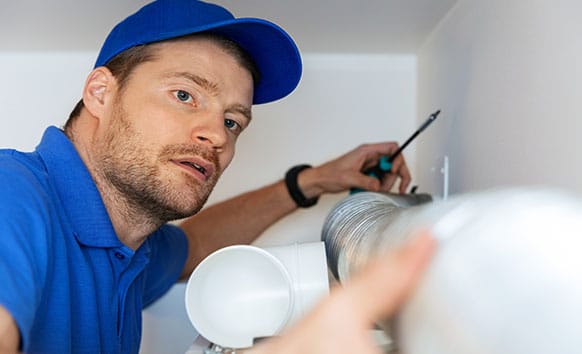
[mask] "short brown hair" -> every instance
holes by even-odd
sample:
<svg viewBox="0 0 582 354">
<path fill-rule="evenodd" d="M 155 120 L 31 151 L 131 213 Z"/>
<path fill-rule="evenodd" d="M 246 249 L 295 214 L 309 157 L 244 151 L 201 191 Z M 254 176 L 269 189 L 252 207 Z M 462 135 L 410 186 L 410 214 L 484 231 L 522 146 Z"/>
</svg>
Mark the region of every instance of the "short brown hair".
<svg viewBox="0 0 582 354">
<path fill-rule="evenodd" d="M 118 82 L 119 89 L 123 90 L 132 72 L 141 64 L 150 61 L 155 60 L 157 52 L 157 47 L 155 43 L 132 47 L 118 54 L 109 61 L 105 65 L 111 72 Z M 210 39 L 222 47 L 227 53 L 231 55 L 245 68 L 250 72 L 255 85 L 260 81 L 260 73 L 255 63 L 248 53 L 235 42 L 221 35 L 213 33 L 207 32 L 206 33 L 196 34 L 185 36 L 176 39 L 192 37 Z M 63 128 L 65 132 L 69 131 L 73 123 L 80 114 L 84 106 L 82 98 L 75 106 L 70 115 Z"/>
</svg>

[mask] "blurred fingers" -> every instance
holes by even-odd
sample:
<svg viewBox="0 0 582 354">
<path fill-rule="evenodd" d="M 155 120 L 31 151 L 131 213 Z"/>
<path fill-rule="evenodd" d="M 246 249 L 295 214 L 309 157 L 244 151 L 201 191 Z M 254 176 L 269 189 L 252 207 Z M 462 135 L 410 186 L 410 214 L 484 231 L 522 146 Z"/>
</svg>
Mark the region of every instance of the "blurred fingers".
<svg viewBox="0 0 582 354">
<path fill-rule="evenodd" d="M 417 283 L 428 263 L 435 247 L 435 241 L 428 231 L 422 231 L 399 249 L 389 252 L 385 256 L 375 259 L 362 269 L 346 286 L 347 294 L 350 298 L 351 306 L 359 307 L 364 320 L 372 323 L 382 319 L 386 319 L 393 315 Z"/>
</svg>

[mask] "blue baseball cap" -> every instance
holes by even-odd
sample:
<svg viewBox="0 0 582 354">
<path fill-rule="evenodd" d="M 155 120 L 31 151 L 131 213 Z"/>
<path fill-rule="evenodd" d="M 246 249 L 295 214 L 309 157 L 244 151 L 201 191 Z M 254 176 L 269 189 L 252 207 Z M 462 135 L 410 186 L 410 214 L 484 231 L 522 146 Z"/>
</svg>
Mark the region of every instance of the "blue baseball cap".
<svg viewBox="0 0 582 354">
<path fill-rule="evenodd" d="M 235 42 L 249 54 L 256 64 L 261 76 L 259 81 L 255 82 L 253 104 L 260 104 L 274 101 L 286 96 L 294 90 L 301 78 L 302 66 L 299 50 L 293 40 L 282 28 L 266 20 L 254 18 L 236 18 L 226 9 L 217 5 L 195 0 L 158 0 L 146 5 L 115 26 L 104 42 L 94 67 L 103 66 L 119 53 L 135 46 L 157 42 L 192 34 L 204 32 L 217 33 Z"/>
</svg>

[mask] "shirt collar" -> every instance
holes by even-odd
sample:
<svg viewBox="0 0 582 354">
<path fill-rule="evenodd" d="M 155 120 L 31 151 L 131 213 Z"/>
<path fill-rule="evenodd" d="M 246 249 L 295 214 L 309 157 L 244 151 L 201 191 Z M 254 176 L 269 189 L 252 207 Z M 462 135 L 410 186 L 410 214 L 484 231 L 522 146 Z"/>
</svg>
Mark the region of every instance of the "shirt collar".
<svg viewBox="0 0 582 354">
<path fill-rule="evenodd" d="M 71 141 L 67 138 L 63 131 L 55 127 L 48 127 L 45 132 L 41 141 L 36 150 L 44 162 L 51 182 L 72 225 L 75 235 L 79 242 L 86 246 L 95 247 L 119 247 L 124 246 L 117 236 L 98 190 L 88 170 Z"/>
</svg>

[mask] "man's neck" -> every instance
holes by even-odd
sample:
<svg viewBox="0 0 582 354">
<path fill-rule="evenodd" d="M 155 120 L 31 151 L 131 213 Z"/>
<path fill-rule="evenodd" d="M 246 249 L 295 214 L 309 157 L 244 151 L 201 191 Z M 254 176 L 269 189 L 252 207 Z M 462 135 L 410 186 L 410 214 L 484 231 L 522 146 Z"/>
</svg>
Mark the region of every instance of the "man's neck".
<svg viewBox="0 0 582 354">
<path fill-rule="evenodd" d="M 116 188 L 94 177 L 96 184 L 108 213 L 112 224 L 119 240 L 128 247 L 135 250 L 141 246 L 148 236 L 164 223 L 161 221 L 155 222 L 154 218 L 144 212 L 140 212 L 140 208 L 132 205 L 127 200 Z"/>
<path fill-rule="evenodd" d="M 72 129 L 66 133 L 78 152 L 85 165 L 89 171 L 100 194 L 114 229 L 120 241 L 128 247 L 134 250 L 140 247 L 150 234 L 151 234 L 165 222 L 150 215 L 138 205 L 134 205 L 119 190 L 109 183 L 106 180 L 95 168 L 95 164 L 92 160 L 91 146 L 93 146 L 90 137 L 86 134 L 81 134 L 75 129 L 83 129 L 84 127 L 75 126 L 82 122 L 78 121 Z"/>
</svg>

